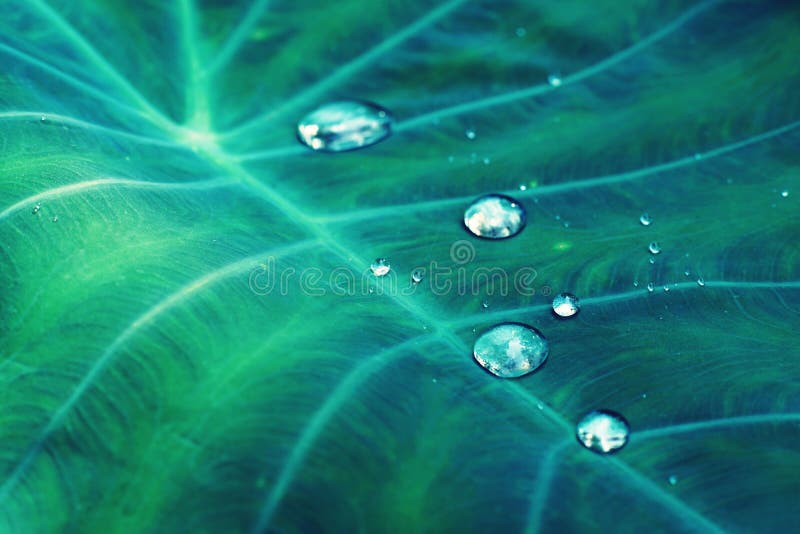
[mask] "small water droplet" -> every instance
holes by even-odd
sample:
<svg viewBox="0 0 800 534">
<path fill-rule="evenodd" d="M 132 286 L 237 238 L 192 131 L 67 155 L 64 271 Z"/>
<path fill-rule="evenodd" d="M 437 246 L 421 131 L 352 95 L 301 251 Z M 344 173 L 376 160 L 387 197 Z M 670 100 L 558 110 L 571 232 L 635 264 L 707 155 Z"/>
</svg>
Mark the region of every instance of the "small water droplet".
<svg viewBox="0 0 800 534">
<path fill-rule="evenodd" d="M 390 272 L 391 267 L 389 261 L 385 258 L 377 258 L 370 266 L 371 271 L 375 276 L 380 277 L 384 276 Z"/>
<path fill-rule="evenodd" d="M 613 453 L 621 448 L 627 443 L 630 430 L 629 424 L 622 415 L 614 411 L 601 409 L 590 412 L 579 421 L 576 427 L 576 435 L 579 442 L 588 449 L 601 454 Z"/>
<path fill-rule="evenodd" d="M 393 118 L 387 110 L 373 103 L 356 101 L 337 101 L 322 105 L 304 116 L 297 125 L 298 138 L 301 142 L 316 151 L 327 152 L 342 152 L 367 147 L 375 144 L 391 135 Z"/>
<path fill-rule="evenodd" d="M 686 277 L 690 277 L 691 275 L 691 271 L 688 269 L 687 268 L 684 272 L 684 274 Z"/>
<path fill-rule="evenodd" d="M 447 159 L 449 163 L 453 163 L 455 159 L 454 156 L 450 155 Z"/>
<path fill-rule="evenodd" d="M 650 264 L 655 264 L 655 259 L 652 257 L 650 257 L 648 261 L 649 261 Z"/>
<path fill-rule="evenodd" d="M 475 130 L 470 128 L 465 131 L 465 136 L 470 140 L 474 140 L 476 137 L 476 132 Z"/>
<path fill-rule="evenodd" d="M 432 378 L 431 382 L 435 384 L 436 382 L 437 384 L 437 380 L 436 378 Z"/>
<path fill-rule="evenodd" d="M 32 214 L 36 214 L 40 212 L 41 206 L 38 202 L 32 209 Z"/>
<path fill-rule="evenodd" d="M 672 486 L 674 486 L 677 484 L 678 480 L 676 476 L 674 475 L 670 475 L 668 479 L 668 483 Z"/>
<path fill-rule="evenodd" d="M 516 36 L 521 38 L 525 36 L 527 32 L 525 28 L 523 27 L 517 27 L 515 31 Z"/>
<path fill-rule="evenodd" d="M 572 317 L 580 311 L 579 299 L 574 294 L 568 293 L 560 293 L 553 298 L 552 305 L 553 312 L 558 316 L 564 318 Z"/>
<path fill-rule="evenodd" d="M 695 153 L 694 155 L 694 159 L 697 160 L 701 160 L 703 156 L 701 153 Z"/>
<path fill-rule="evenodd" d="M 670 289 L 666 284 L 663 289 L 665 293 L 666 293 L 670 291 Z"/>
<path fill-rule="evenodd" d="M 526 191 L 527 189 L 527 185 L 523 184 L 520 184 L 518 188 L 521 191 Z"/>
<path fill-rule="evenodd" d="M 640 224 L 644 226 L 648 226 L 651 224 L 652 220 L 651 216 L 647 213 L 643 213 L 640 217 L 639 220 Z"/>
<path fill-rule="evenodd" d="M 633 281 L 633 286 L 636 287 L 640 286 L 639 285 L 639 282 L 636 280 Z"/>
<path fill-rule="evenodd" d="M 785 190 L 781 192 L 781 196 L 785 198 L 788 197 L 789 193 L 789 191 L 787 190 Z"/>
<path fill-rule="evenodd" d="M 526 214 L 520 203 L 512 198 L 497 194 L 491 194 L 476 199 L 464 212 L 464 226 L 475 236 L 492 239 L 501 239 L 514 236 L 524 228 L 526 220 Z"/>
<path fill-rule="evenodd" d="M 542 402 L 538 402 L 537 404 L 537 408 L 540 410 L 543 410 L 544 408 L 544 404 Z"/>
<path fill-rule="evenodd" d="M 502 323 L 493 327 L 481 335 L 474 344 L 473 355 L 476 361 L 487 370 L 498 377 L 507 378 L 519 377 L 533 372 L 543 364 L 549 354 L 549 344 L 542 334 L 534 328 L 520 323 Z"/>
<path fill-rule="evenodd" d="M 642 399 L 646 399 L 647 398 L 647 394 L 646 393 L 642 393 L 641 397 Z"/>
<path fill-rule="evenodd" d="M 550 74 L 548 77 L 548 84 L 552 86 L 553 87 L 558 87 L 562 85 L 562 78 L 557 74 Z"/>
<path fill-rule="evenodd" d="M 482 308 L 484 309 L 488 309 L 489 307 L 489 302 L 484 300 L 481 304 Z"/>
<path fill-rule="evenodd" d="M 424 273 L 421 269 L 417 269 L 412 272 L 411 277 L 412 282 L 416 284 L 421 283 L 424 277 Z"/>
<path fill-rule="evenodd" d="M 654 241 L 649 244 L 648 247 L 649 252 L 654 255 L 658 254 L 661 252 L 661 248 L 659 244 L 658 243 Z"/>
<path fill-rule="evenodd" d="M 698 286 L 702 287 L 705 286 L 705 282 L 703 278 L 701 277 L 700 276 L 697 280 L 697 282 Z"/>
<path fill-rule="evenodd" d="M 41 122 L 43 123 L 47 121 L 47 117 L 44 115 L 42 115 L 40 119 L 40 123 Z"/>
<path fill-rule="evenodd" d="M 653 282 L 648 282 L 647 287 L 646 285 L 648 292 L 652 292 L 654 291 L 655 287 Z"/>
<path fill-rule="evenodd" d="M 58 221 L 58 217 L 57 215 L 52 217 L 52 222 L 54 223 Z"/>
<path fill-rule="evenodd" d="M 374 293 L 374 288 L 370 287 L 368 290 L 369 295 Z"/>
</svg>

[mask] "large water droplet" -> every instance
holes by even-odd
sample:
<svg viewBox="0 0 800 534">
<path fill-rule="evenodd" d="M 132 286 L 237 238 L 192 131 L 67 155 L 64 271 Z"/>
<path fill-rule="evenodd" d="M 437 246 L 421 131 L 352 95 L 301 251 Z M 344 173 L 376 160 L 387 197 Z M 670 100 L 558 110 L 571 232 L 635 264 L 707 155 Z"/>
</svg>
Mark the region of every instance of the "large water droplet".
<svg viewBox="0 0 800 534">
<path fill-rule="evenodd" d="M 533 327 L 517 323 L 501 323 L 482 334 L 475 342 L 473 354 L 477 362 L 491 373 L 499 377 L 508 378 L 520 377 L 534 371 L 544 363 L 549 353 L 549 344 L 542 334 Z"/>
<path fill-rule="evenodd" d="M 391 267 L 389 261 L 385 258 L 378 258 L 370 265 L 370 269 L 374 275 L 380 277 L 384 276 L 390 272 Z"/>
<path fill-rule="evenodd" d="M 475 236 L 492 239 L 501 239 L 514 236 L 524 228 L 526 220 L 525 210 L 519 202 L 508 196 L 497 194 L 491 194 L 476 199 L 464 212 L 464 225 Z"/>
<path fill-rule="evenodd" d="M 630 430 L 629 424 L 622 415 L 614 411 L 601 409 L 590 412 L 579 421 L 576 427 L 576 435 L 579 442 L 586 448 L 598 453 L 605 454 L 617 451 L 627 443 Z"/>
<path fill-rule="evenodd" d="M 660 253 L 661 249 L 660 245 L 656 242 L 652 242 L 648 245 L 648 249 L 651 254 L 655 255 Z"/>
<path fill-rule="evenodd" d="M 565 318 L 574 316 L 580 309 L 578 297 L 570 293 L 560 293 L 553 299 L 552 306 L 554 313 L 560 317 L 564 317 Z"/>
<path fill-rule="evenodd" d="M 329 152 L 341 152 L 370 146 L 388 137 L 391 133 L 393 118 L 387 110 L 373 103 L 354 101 L 339 101 L 325 104 L 312 111 L 300 120 L 297 127 L 298 137 L 303 143 L 316 151 Z"/>
<path fill-rule="evenodd" d="M 639 219 L 640 223 L 644 226 L 648 226 L 651 224 L 652 220 L 651 216 L 647 213 L 643 213 L 640 217 Z"/>
</svg>

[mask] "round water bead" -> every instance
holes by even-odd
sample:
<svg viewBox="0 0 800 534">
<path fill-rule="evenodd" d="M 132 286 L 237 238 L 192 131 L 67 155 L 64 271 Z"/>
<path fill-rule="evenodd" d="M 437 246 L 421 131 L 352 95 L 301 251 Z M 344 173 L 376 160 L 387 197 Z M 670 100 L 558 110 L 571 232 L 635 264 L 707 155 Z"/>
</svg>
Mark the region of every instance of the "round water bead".
<svg viewBox="0 0 800 534">
<path fill-rule="evenodd" d="M 390 272 L 391 267 L 389 261 L 385 258 L 378 258 L 370 265 L 370 269 L 374 275 L 380 277 L 384 276 Z"/>
<path fill-rule="evenodd" d="M 644 213 L 640 216 L 639 220 L 641 225 L 645 226 L 649 226 L 650 225 L 652 221 L 651 217 L 648 213 Z"/>
<path fill-rule="evenodd" d="M 499 194 L 490 194 L 476 199 L 464 212 L 464 226 L 474 235 L 482 238 L 493 239 L 501 239 L 511 237 L 517 234 L 524 228 L 526 221 L 526 214 L 524 209 L 518 201 L 510 197 Z"/>
<path fill-rule="evenodd" d="M 655 255 L 660 253 L 661 249 L 660 245 L 656 242 L 652 242 L 648 245 L 648 249 L 651 254 Z"/>
<path fill-rule="evenodd" d="M 421 283 L 424 277 L 424 273 L 421 269 L 417 269 L 412 272 L 411 277 L 412 282 L 415 284 Z"/>
<path fill-rule="evenodd" d="M 541 332 L 530 326 L 518 323 L 501 323 L 486 331 L 475 341 L 473 355 L 476 361 L 483 367 L 496 376 L 504 378 L 515 378 L 531 373 L 541 366 L 545 361 L 549 353 L 549 344 Z"/>
<path fill-rule="evenodd" d="M 613 453 L 621 448 L 627 443 L 630 431 L 629 424 L 621 414 L 610 410 L 600 409 L 588 413 L 579 421 L 576 427 L 576 437 L 581 444 L 588 449 L 601 454 Z"/>
<path fill-rule="evenodd" d="M 298 139 L 313 150 L 325 152 L 342 152 L 366 147 L 375 144 L 391 135 L 393 117 L 387 110 L 373 103 L 357 101 L 334 101 L 320 106 L 303 117 L 299 122 L 297 128 Z"/>
<path fill-rule="evenodd" d="M 574 294 L 568 293 L 560 293 L 553 299 L 552 306 L 553 312 L 560 317 L 566 318 L 574 316 L 580 309 L 579 299 Z"/>
</svg>

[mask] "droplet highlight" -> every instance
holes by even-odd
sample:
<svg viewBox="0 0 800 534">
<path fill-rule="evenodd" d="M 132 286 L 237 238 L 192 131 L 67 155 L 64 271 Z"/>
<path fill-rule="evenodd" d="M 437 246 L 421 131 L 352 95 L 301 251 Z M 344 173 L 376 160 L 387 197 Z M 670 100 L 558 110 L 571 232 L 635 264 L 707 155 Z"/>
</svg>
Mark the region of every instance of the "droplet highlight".
<svg viewBox="0 0 800 534">
<path fill-rule="evenodd" d="M 502 323 L 495 326 L 481 335 L 474 344 L 473 355 L 476 361 L 487 370 L 496 376 L 503 378 L 516 378 L 533 372 L 545 362 L 549 353 L 549 344 L 541 332 L 530 326 L 518 323 Z"/>
<path fill-rule="evenodd" d="M 390 272 L 391 268 L 389 261 L 385 258 L 378 258 L 370 265 L 370 269 L 375 276 L 380 277 L 387 275 Z"/>
<path fill-rule="evenodd" d="M 563 82 L 561 77 L 557 74 L 550 74 L 548 77 L 548 84 L 553 87 L 559 87 L 561 86 Z"/>
<path fill-rule="evenodd" d="M 601 454 L 610 454 L 620 449 L 627 443 L 630 431 L 630 427 L 626 419 L 620 414 L 610 410 L 600 409 L 588 413 L 579 421 L 576 427 L 576 436 L 578 440 L 585 448 Z"/>
<path fill-rule="evenodd" d="M 393 117 L 387 110 L 373 103 L 356 101 L 336 101 L 321 106 L 309 113 L 300 120 L 297 127 L 298 139 L 313 150 L 323 152 L 342 152 L 371 146 L 391 136 Z"/>
<path fill-rule="evenodd" d="M 414 284 L 418 284 L 421 283 L 424 278 L 424 273 L 421 269 L 417 269 L 412 272 L 411 276 L 411 280 Z"/>
<path fill-rule="evenodd" d="M 668 479 L 668 482 L 670 486 L 674 486 L 677 484 L 678 480 L 678 479 L 675 475 L 671 475 Z"/>
<path fill-rule="evenodd" d="M 652 242 L 648 245 L 648 250 L 651 254 L 656 255 L 660 253 L 661 251 L 661 247 L 656 241 Z"/>
<path fill-rule="evenodd" d="M 32 209 L 32 214 L 38 214 L 41 208 L 41 205 L 38 203 L 34 205 L 34 206 Z"/>
<path fill-rule="evenodd" d="M 476 132 L 475 130 L 470 128 L 465 131 L 465 135 L 467 139 L 472 140 L 476 139 Z"/>
<path fill-rule="evenodd" d="M 644 226 L 648 226 L 652 223 L 652 219 L 650 215 L 648 213 L 644 213 L 640 216 L 639 220 L 640 224 Z"/>
<path fill-rule="evenodd" d="M 501 239 L 511 237 L 519 233 L 524 227 L 526 223 L 526 213 L 521 204 L 513 198 L 498 194 L 491 194 L 476 199 L 464 212 L 464 225 L 470 233 L 478 237 L 490 239 Z"/>
<path fill-rule="evenodd" d="M 558 316 L 564 318 L 568 318 L 577 314 L 580 309 L 579 301 L 578 297 L 570 293 L 560 293 L 554 297 L 552 304 L 553 312 Z"/>
</svg>

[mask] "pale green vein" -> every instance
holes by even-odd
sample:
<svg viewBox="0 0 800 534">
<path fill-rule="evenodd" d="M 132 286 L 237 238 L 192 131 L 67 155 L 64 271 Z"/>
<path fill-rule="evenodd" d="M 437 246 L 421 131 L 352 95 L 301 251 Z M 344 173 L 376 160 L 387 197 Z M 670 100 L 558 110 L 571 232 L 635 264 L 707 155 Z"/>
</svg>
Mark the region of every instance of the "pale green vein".
<svg viewBox="0 0 800 534">
<path fill-rule="evenodd" d="M 633 432 L 630 439 L 632 444 L 652 439 L 677 435 L 677 434 L 703 432 L 714 430 L 735 428 L 744 426 L 770 424 L 793 423 L 800 423 L 800 413 L 772 413 L 730 417 L 672 425 Z"/>
<path fill-rule="evenodd" d="M 247 272 L 263 261 L 265 257 L 276 257 L 286 256 L 312 248 L 317 243 L 308 240 L 267 250 L 221 267 L 194 280 L 152 306 L 135 319 L 114 339 L 86 373 L 69 396 L 57 409 L 0 488 L 0 502 L 4 502 L 8 497 L 10 492 L 15 488 L 54 432 L 62 426 L 66 418 L 90 387 L 110 364 L 121 347 L 131 338 L 144 328 L 152 324 L 158 316 L 191 298 L 202 290 L 222 280 Z"/>
<path fill-rule="evenodd" d="M 412 129 L 424 124 L 447 117 L 480 110 L 499 105 L 507 104 L 518 100 L 536 96 L 560 89 L 566 86 L 577 83 L 597 74 L 605 71 L 631 57 L 676 31 L 697 16 L 718 4 L 721 0 L 711 0 L 696 5 L 665 26 L 629 47 L 591 66 L 570 75 L 564 76 L 561 84 L 557 87 L 547 84 L 542 84 L 445 108 L 418 116 L 398 124 L 396 128 L 398 132 Z"/>
<path fill-rule="evenodd" d="M 303 464 L 307 455 L 324 429 L 339 410 L 368 379 L 393 361 L 409 354 L 416 354 L 412 349 L 420 349 L 431 335 L 421 335 L 389 348 L 382 350 L 374 355 L 362 360 L 359 364 L 349 371 L 310 418 L 292 447 L 265 500 L 257 521 L 252 530 L 253 534 L 265 531 L 297 472 Z"/>
<path fill-rule="evenodd" d="M 205 76 L 211 76 L 228 64 L 238 51 L 250 35 L 255 25 L 258 21 L 269 4 L 269 0 L 255 0 L 251 5 L 246 14 L 216 55 L 210 62 L 205 71 Z"/>
<path fill-rule="evenodd" d="M 264 161 L 274 159 L 278 159 L 291 156 L 310 153 L 309 149 L 299 144 L 294 144 L 273 149 L 269 149 L 235 156 L 233 156 L 238 162 L 257 161 Z"/>
<path fill-rule="evenodd" d="M 0 51 L 1 51 L 59 79 L 85 93 L 93 97 L 108 103 L 122 111 L 126 112 L 141 118 L 147 118 L 142 110 L 124 103 L 112 97 L 108 93 L 73 76 L 47 63 L 14 48 L 5 44 L 0 43 Z"/>
<path fill-rule="evenodd" d="M 640 490 L 639 494 L 663 506 L 672 513 L 672 515 L 683 522 L 683 528 L 674 530 L 679 531 L 697 531 L 718 534 L 724 534 L 724 530 L 709 519 L 672 494 L 665 491 L 662 487 L 640 473 L 621 460 L 611 456 L 592 455 L 600 463 L 604 463 L 618 473 L 624 475 L 625 484 L 635 485 Z"/>
<path fill-rule="evenodd" d="M 96 179 L 83 181 L 49 189 L 27 197 L 0 211 L 0 221 L 21 210 L 26 209 L 30 210 L 38 203 L 56 199 L 94 189 L 115 186 L 120 186 L 141 189 L 173 190 L 178 189 L 204 190 L 234 185 L 234 182 L 227 178 L 221 178 L 188 182 L 150 182 L 119 178 L 98 178 Z"/>
<path fill-rule="evenodd" d="M 783 135 L 800 127 L 800 121 L 796 121 L 735 142 L 712 149 L 704 153 L 684 157 L 673 161 L 617 174 L 607 175 L 556 184 L 539 186 L 525 191 L 509 190 L 502 192 L 519 199 L 538 197 L 553 194 L 585 190 L 597 187 L 622 183 L 632 181 L 665 172 L 672 171 L 715 158 Z M 357 210 L 345 213 L 323 216 L 316 219 L 319 223 L 349 223 L 383 217 L 391 215 L 395 217 L 413 213 L 456 206 L 465 206 L 479 195 L 466 196 L 440 199 L 410 204 L 402 204 Z"/>
<path fill-rule="evenodd" d="M 449 0 L 431 11 L 359 56 L 337 69 L 328 76 L 291 98 L 275 109 L 260 115 L 226 133 L 222 137 L 231 137 L 239 135 L 276 118 L 299 107 L 312 104 L 322 95 L 341 82 L 364 68 L 384 54 L 439 20 L 465 2 L 465 0 Z"/>
<path fill-rule="evenodd" d="M 569 446 L 575 444 L 575 439 L 568 439 L 551 447 L 540 463 L 534 491 L 532 493 L 525 531 L 528 534 L 533 534 L 541 531 L 541 521 L 544 510 L 548 502 L 550 490 L 555 473 L 560 454 Z"/>
<path fill-rule="evenodd" d="M 705 282 L 704 286 L 700 286 L 695 282 L 681 282 L 667 285 L 671 291 L 690 290 L 703 290 L 719 288 L 747 290 L 762 289 L 800 289 L 800 281 L 770 282 L 753 282 L 715 281 L 711 280 Z M 547 303 L 495 311 L 487 313 L 480 313 L 468 315 L 446 322 L 448 326 L 457 328 L 473 324 L 477 322 L 491 322 L 506 319 L 510 316 L 546 312 L 551 311 L 551 304 Z M 649 296 L 655 294 L 643 288 L 635 290 L 599 296 L 581 298 L 580 302 L 583 308 L 599 305 L 621 302 Z"/>
<path fill-rule="evenodd" d="M 94 132 L 106 134 L 138 142 L 137 143 L 175 148 L 179 148 L 183 150 L 187 150 L 186 146 L 171 139 L 162 139 L 141 135 L 64 115 L 41 111 L 7 111 L 5 112 L 0 112 L 0 119 L 7 119 L 34 120 L 43 125 L 60 124 L 72 126 L 87 130 Z"/>
<path fill-rule="evenodd" d="M 167 131 L 174 131 L 175 124 L 155 107 L 123 76 L 105 59 L 91 43 L 87 40 L 65 19 L 47 3 L 42 0 L 28 0 L 26 5 L 34 8 L 60 32 L 68 43 L 75 47 L 79 51 L 101 72 L 107 76 L 121 91 L 143 110 L 147 118 Z"/>
<path fill-rule="evenodd" d="M 185 122 L 190 128 L 204 132 L 209 131 L 209 117 L 208 96 L 206 80 L 203 75 L 197 45 L 198 41 L 197 26 L 197 10 L 193 0 L 179 0 L 178 5 L 181 34 L 181 42 L 185 57 L 186 92 L 185 97 Z"/>
</svg>

